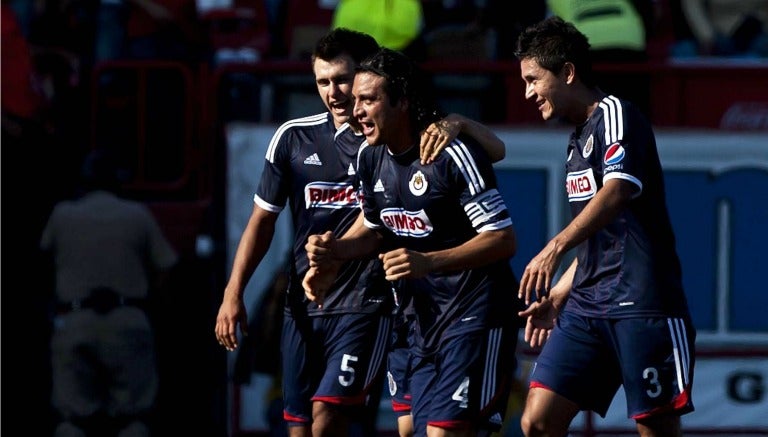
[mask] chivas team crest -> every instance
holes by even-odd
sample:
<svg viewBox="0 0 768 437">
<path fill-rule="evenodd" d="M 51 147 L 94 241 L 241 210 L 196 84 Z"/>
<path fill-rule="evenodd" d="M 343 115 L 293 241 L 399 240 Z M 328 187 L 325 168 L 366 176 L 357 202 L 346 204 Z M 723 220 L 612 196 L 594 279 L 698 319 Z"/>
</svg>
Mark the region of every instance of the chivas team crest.
<svg viewBox="0 0 768 437">
<path fill-rule="evenodd" d="M 409 187 L 412 194 L 416 196 L 421 196 L 427 191 L 428 183 L 424 175 L 421 171 L 417 171 L 412 177 L 409 183 Z"/>
</svg>

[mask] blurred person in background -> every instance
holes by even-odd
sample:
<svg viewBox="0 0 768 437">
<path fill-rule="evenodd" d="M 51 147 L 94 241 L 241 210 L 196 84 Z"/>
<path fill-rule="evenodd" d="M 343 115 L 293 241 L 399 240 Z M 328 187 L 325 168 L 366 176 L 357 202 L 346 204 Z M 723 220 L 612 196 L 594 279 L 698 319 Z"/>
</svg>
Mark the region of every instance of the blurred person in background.
<svg viewBox="0 0 768 437">
<path fill-rule="evenodd" d="M 56 204 L 42 233 L 40 247 L 51 258 L 55 279 L 55 300 L 51 348 L 52 372 L 52 403 L 59 419 L 54 437 L 146 437 L 150 435 L 152 414 L 158 390 L 158 380 L 154 333 L 148 313 L 153 294 L 163 292 L 170 271 L 177 261 L 177 253 L 167 240 L 152 213 L 144 204 L 119 197 L 118 192 L 122 180 L 115 157 L 107 150 L 95 149 L 86 156 L 82 168 L 82 195 L 74 200 L 63 200 Z"/>
<path fill-rule="evenodd" d="M 46 129 L 42 116 L 45 103 L 45 97 L 39 79 L 34 68 L 32 49 L 16 13 L 8 0 L 2 0 L 2 40 L 2 63 L 0 63 L 2 70 L 2 117 L 3 139 L 23 141 L 22 139 Z"/>
<path fill-rule="evenodd" d="M 98 2 L 93 0 L 33 0 L 26 7 L 29 32 L 27 38 L 36 91 L 39 95 L 40 101 L 38 116 L 42 125 L 38 132 L 47 136 L 52 148 L 50 156 L 61 183 L 56 183 L 56 188 L 71 193 L 78 178 L 78 167 L 87 151 L 89 111 L 88 86 L 92 64 L 92 48 L 95 32 L 95 14 Z M 3 87 L 7 77 L 3 74 Z M 3 52 L 4 60 L 7 54 Z M 47 217 L 48 210 L 43 218 Z"/>
<path fill-rule="evenodd" d="M 590 43 L 590 52 L 595 62 L 615 62 L 642 61 L 646 59 L 647 32 L 651 21 L 652 11 L 647 8 L 639 9 L 643 5 L 651 5 L 648 0 L 597 0 L 583 1 L 561 0 L 547 0 L 547 6 L 550 13 L 572 23 L 581 32 L 586 35 Z"/>
<path fill-rule="evenodd" d="M 94 50 L 96 62 L 117 59 L 150 59 L 179 61 L 193 65 L 203 59 L 206 41 L 202 25 L 199 19 L 195 0 L 100 0 Z"/>
<path fill-rule="evenodd" d="M 547 12 L 546 0 L 509 1 L 501 0 L 422 0 L 424 20 L 423 38 L 426 49 L 427 59 L 443 60 L 452 59 L 462 61 L 470 59 L 491 60 L 514 60 L 513 46 L 508 41 L 514 41 L 519 33 L 526 27 L 544 18 Z"/>
<path fill-rule="evenodd" d="M 551 15 L 555 15 L 572 24 L 588 38 L 590 46 L 589 52 L 592 62 L 609 64 L 645 62 L 648 58 L 648 36 L 653 28 L 654 12 L 648 0 L 598 0 L 582 1 L 560 0 L 546 0 Z M 650 109 L 650 76 L 646 74 L 627 73 L 619 75 L 608 72 L 597 74 L 602 87 L 607 92 L 632 101 L 648 116 Z"/>
<path fill-rule="evenodd" d="M 678 43 L 676 54 L 680 56 L 686 55 L 701 56 L 720 56 L 762 58 L 768 57 L 768 0 L 680 0 L 683 15 L 693 36 L 693 41 L 684 41 Z"/>
<path fill-rule="evenodd" d="M 423 41 L 422 36 L 424 21 L 422 6 L 420 0 L 392 0 L 372 2 L 368 0 L 340 0 L 334 11 L 332 24 L 332 28 L 346 28 L 367 33 L 374 37 L 380 46 L 403 52 L 413 59 L 422 59 L 424 55 Z"/>
</svg>

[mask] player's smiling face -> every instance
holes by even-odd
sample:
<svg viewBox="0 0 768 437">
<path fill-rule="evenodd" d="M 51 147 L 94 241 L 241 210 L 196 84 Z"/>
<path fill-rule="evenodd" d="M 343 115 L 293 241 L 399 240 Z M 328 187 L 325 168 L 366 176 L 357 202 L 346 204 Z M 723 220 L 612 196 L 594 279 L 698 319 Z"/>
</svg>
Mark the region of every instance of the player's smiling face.
<svg viewBox="0 0 768 437">
<path fill-rule="evenodd" d="M 547 120 L 565 115 L 563 102 L 559 98 L 567 85 L 563 77 L 563 73 L 557 75 L 541 66 L 537 61 L 532 58 L 525 58 L 520 61 L 521 76 L 525 83 L 525 98 L 534 101 L 544 120 Z"/>
<path fill-rule="evenodd" d="M 317 89 L 320 97 L 328 110 L 332 115 L 334 123 L 337 128 L 351 119 L 352 115 L 353 103 L 351 96 L 352 83 L 355 75 L 355 62 L 349 55 L 342 55 L 329 61 L 326 61 L 318 58 L 314 60 L 313 67 Z"/>
<path fill-rule="evenodd" d="M 377 146 L 386 144 L 393 153 L 398 153 L 411 146 L 410 131 L 407 121 L 408 119 L 407 104 L 401 102 L 391 106 L 389 97 L 385 91 L 386 80 L 381 76 L 368 72 L 361 72 L 356 75 L 352 92 L 354 100 L 354 116 L 359 123 L 369 145 Z"/>
</svg>

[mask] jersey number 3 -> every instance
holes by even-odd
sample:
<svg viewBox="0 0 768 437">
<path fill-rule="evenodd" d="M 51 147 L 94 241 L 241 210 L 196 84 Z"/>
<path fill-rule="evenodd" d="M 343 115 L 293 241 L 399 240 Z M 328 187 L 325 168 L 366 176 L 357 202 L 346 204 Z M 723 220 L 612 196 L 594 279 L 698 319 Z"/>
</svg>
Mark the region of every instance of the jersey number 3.
<svg viewBox="0 0 768 437">
<path fill-rule="evenodd" d="M 650 388 L 646 390 L 647 395 L 651 398 L 655 398 L 659 396 L 662 391 L 662 387 L 658 379 L 658 370 L 653 367 L 648 367 L 643 372 L 643 379 L 647 381 L 650 386 Z"/>
</svg>

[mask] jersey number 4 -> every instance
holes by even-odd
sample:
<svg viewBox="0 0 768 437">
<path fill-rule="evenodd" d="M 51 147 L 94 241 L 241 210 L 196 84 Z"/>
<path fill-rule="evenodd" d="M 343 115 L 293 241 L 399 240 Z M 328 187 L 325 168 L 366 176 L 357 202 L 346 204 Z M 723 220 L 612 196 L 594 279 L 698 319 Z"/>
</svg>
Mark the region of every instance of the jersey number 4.
<svg viewBox="0 0 768 437">
<path fill-rule="evenodd" d="M 460 408 L 467 408 L 468 404 L 469 377 L 465 377 L 462 382 L 453 394 L 452 397 L 453 400 L 459 401 Z"/>
</svg>

